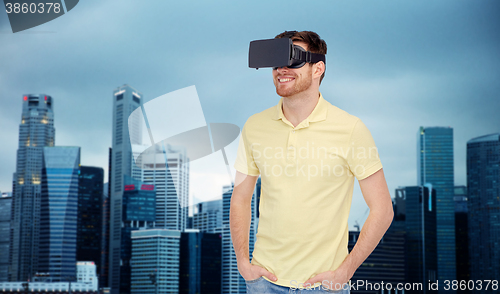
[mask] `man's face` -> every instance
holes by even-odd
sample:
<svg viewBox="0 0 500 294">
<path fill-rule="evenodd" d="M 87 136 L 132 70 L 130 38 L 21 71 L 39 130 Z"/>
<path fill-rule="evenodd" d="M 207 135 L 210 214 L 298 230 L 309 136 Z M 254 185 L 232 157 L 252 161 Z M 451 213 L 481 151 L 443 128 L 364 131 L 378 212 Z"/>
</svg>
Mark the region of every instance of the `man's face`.
<svg viewBox="0 0 500 294">
<path fill-rule="evenodd" d="M 277 95 L 284 97 L 289 97 L 302 92 L 310 88 L 312 84 L 312 67 L 310 63 L 306 63 L 305 65 L 300 68 L 291 68 L 285 67 L 273 69 L 273 79 L 276 89 Z M 301 47 L 307 51 L 308 49 L 306 43 L 299 41 L 293 41 L 293 44 Z"/>
</svg>

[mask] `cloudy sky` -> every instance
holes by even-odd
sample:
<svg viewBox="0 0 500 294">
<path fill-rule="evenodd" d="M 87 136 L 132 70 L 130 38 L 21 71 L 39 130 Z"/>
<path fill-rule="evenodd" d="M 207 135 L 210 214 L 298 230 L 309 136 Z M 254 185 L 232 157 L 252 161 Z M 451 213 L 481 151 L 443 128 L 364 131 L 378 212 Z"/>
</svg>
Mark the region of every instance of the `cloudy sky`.
<svg viewBox="0 0 500 294">
<path fill-rule="evenodd" d="M 174 1 L 158 0 L 136 1 L 84 0 L 64 16 L 29 30 L 13 34 L 5 11 L 0 12 L 0 126 L 1 133 L 0 156 L 0 191 L 11 191 L 23 95 L 43 93 L 53 96 L 55 108 L 56 145 L 82 146 L 82 165 L 101 166 L 107 170 L 107 151 L 111 145 L 112 93 L 115 88 L 126 83 L 143 93 L 145 101 L 195 84 L 206 121 L 231 123 L 242 127 L 249 116 L 277 104 L 279 98 L 275 93 L 269 69 L 254 70 L 247 67 L 248 44 L 251 40 L 269 38 L 285 30 L 315 30 L 328 44 L 327 71 L 320 90 L 329 102 L 361 118 L 371 131 L 378 146 L 391 194 L 397 186 L 416 185 L 416 134 L 420 126 L 450 126 L 454 128 L 455 184 L 466 184 L 466 142 L 472 138 L 500 131 L 500 37 L 500 2 L 495 0 L 409 1 L 204 1 Z M 198 200 L 220 197 L 220 187 L 228 178 L 225 168 L 213 169 L 198 164 L 199 168 L 193 168 L 193 192 Z M 356 221 L 364 223 L 366 207 L 358 188 L 354 195 L 350 226 Z M 180 122 L 189 117 L 190 110 L 179 110 Z M 237 141 L 227 147 L 228 154 L 234 154 Z M 219 163 L 223 156 L 214 153 L 212 160 Z"/>
</svg>

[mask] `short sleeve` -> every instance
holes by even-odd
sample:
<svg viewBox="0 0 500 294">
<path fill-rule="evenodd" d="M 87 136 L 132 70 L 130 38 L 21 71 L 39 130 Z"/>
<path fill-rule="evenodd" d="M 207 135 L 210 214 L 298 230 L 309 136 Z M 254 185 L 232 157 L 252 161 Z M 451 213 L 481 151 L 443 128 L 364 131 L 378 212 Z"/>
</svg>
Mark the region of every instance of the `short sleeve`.
<svg viewBox="0 0 500 294">
<path fill-rule="evenodd" d="M 248 147 L 252 145 L 250 145 L 247 137 L 247 133 L 246 129 L 248 124 L 245 124 L 240 135 L 238 148 L 236 160 L 234 166 L 236 170 L 244 174 L 252 176 L 257 176 L 261 173 L 257 166 L 254 159 L 251 148 Z"/>
<path fill-rule="evenodd" d="M 355 177 L 359 180 L 365 179 L 382 168 L 382 164 L 380 160 L 378 150 L 370 132 L 364 123 L 358 119 L 355 124 L 351 134 L 349 145 L 349 154 L 347 158 L 349 168 Z"/>
</svg>

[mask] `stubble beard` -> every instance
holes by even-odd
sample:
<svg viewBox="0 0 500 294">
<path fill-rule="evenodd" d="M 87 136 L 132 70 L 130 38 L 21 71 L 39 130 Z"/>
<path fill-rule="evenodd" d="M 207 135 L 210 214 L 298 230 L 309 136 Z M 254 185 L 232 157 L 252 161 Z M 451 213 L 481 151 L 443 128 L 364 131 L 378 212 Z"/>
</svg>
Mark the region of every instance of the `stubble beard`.
<svg viewBox="0 0 500 294">
<path fill-rule="evenodd" d="M 276 92 L 279 96 L 284 97 L 289 97 L 297 94 L 309 89 L 312 84 L 312 78 L 309 72 L 307 74 L 302 76 L 299 80 L 297 76 L 293 77 L 295 78 L 293 82 L 294 86 L 290 88 L 286 88 L 279 87 L 279 81 L 276 81 L 277 85 L 275 85 L 276 87 Z"/>
</svg>

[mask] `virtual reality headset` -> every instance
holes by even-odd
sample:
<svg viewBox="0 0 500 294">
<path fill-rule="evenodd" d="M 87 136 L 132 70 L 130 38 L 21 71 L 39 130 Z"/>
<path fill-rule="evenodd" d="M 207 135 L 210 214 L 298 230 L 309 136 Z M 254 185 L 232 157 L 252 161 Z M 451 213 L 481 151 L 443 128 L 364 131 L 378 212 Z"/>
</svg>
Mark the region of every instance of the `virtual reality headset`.
<svg viewBox="0 0 500 294">
<path fill-rule="evenodd" d="M 315 63 L 321 61 L 326 62 L 326 58 L 324 54 L 313 53 L 309 51 L 305 51 L 302 47 L 293 44 L 293 41 L 289 38 L 279 38 L 273 39 L 257 40 L 250 42 L 249 53 L 249 68 L 264 68 L 269 67 L 276 68 L 280 67 L 299 68 L 303 66 L 307 63 Z"/>
</svg>

